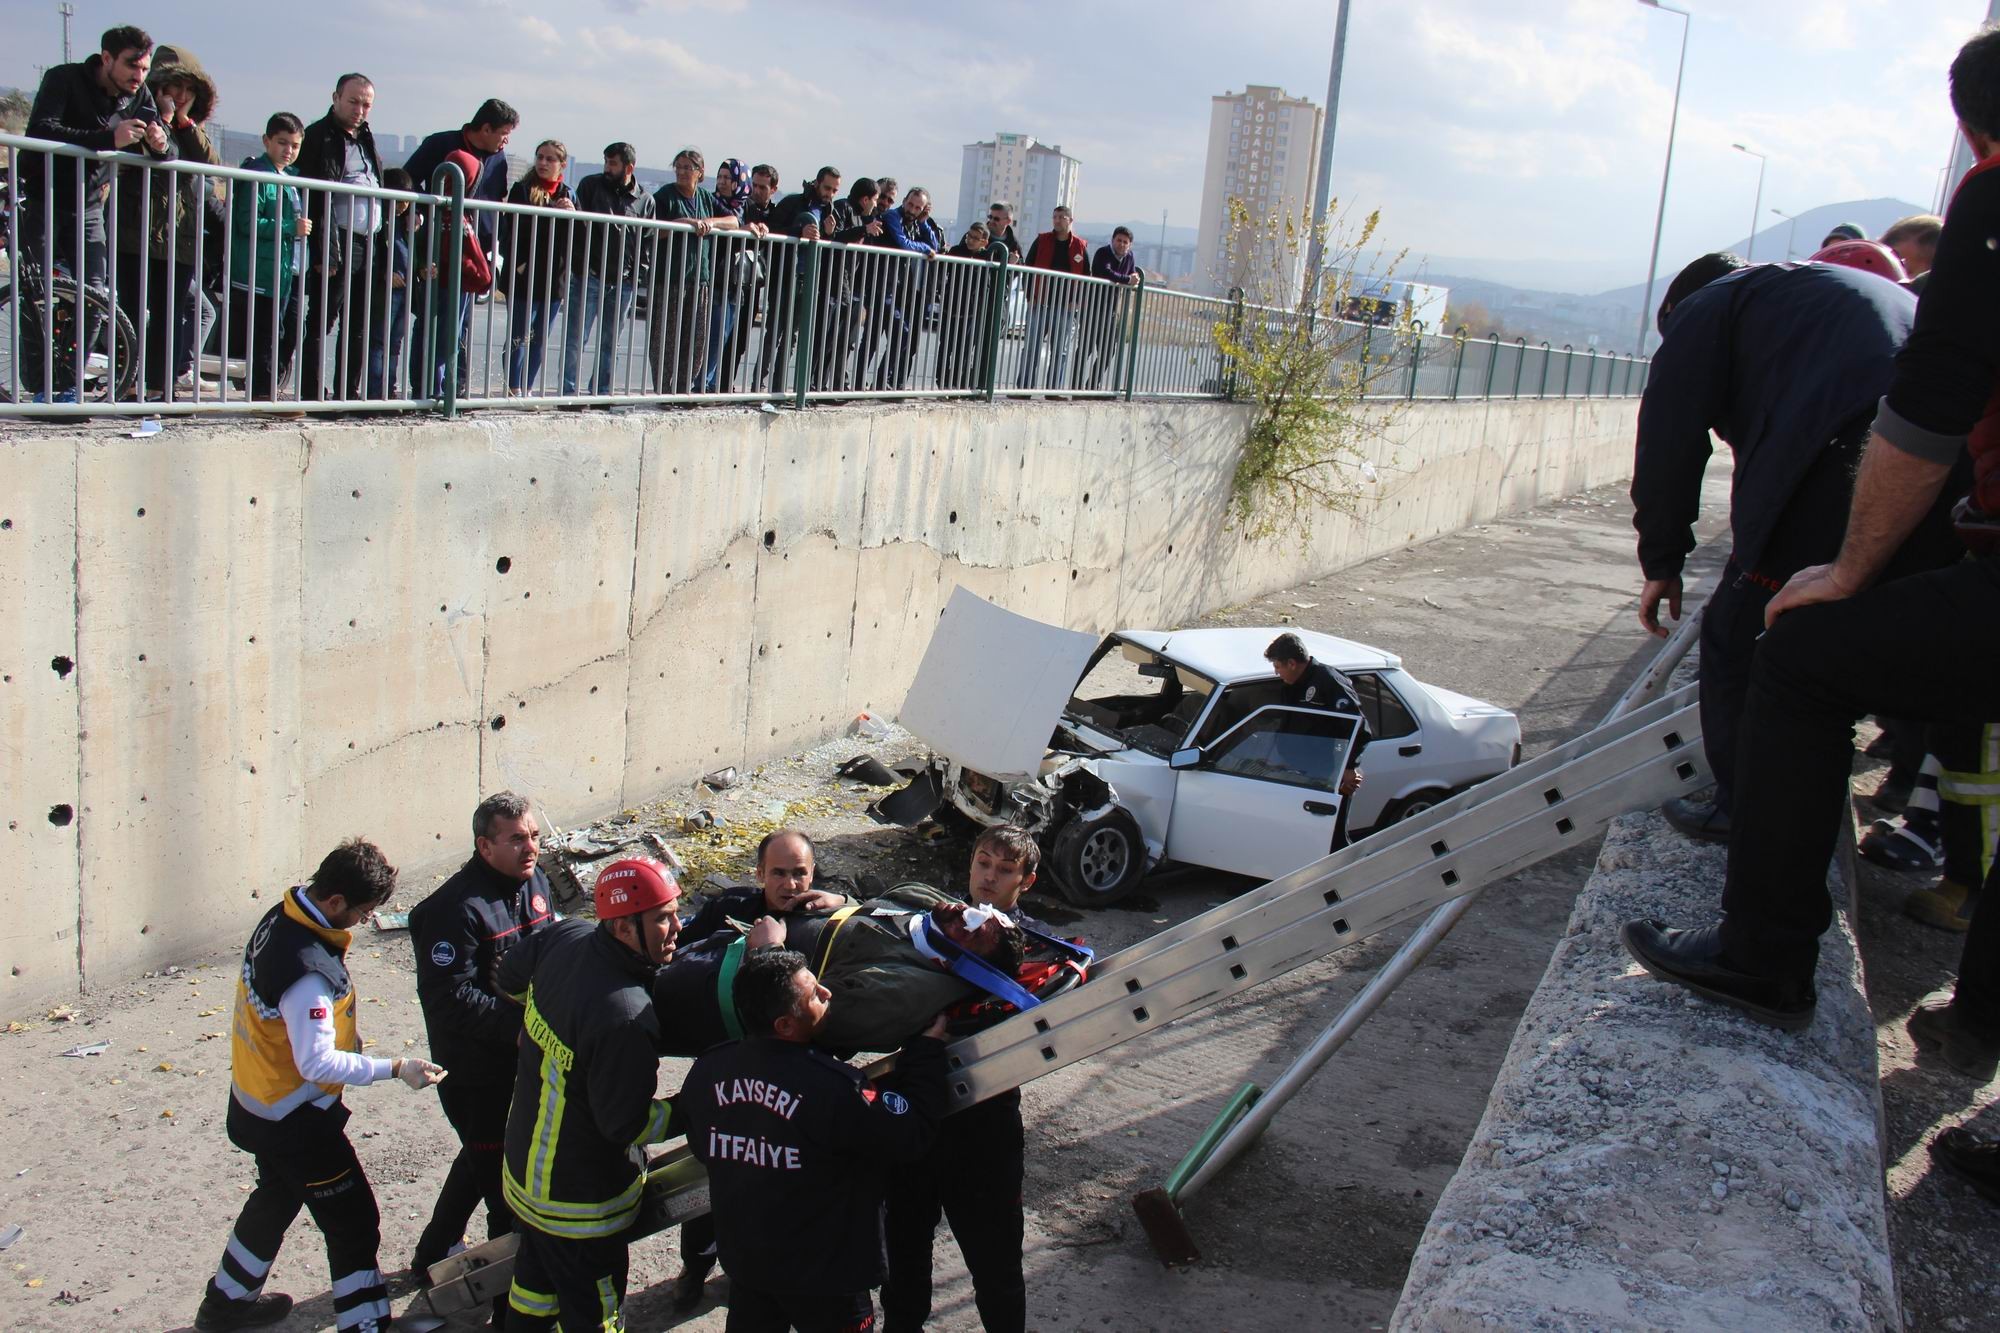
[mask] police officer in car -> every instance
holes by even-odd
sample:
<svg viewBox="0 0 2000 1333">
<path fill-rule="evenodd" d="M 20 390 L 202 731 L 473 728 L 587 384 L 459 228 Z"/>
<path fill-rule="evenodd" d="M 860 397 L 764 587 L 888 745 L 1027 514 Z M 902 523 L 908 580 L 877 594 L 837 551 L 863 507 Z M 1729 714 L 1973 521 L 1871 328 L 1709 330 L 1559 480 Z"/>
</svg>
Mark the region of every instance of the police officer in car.
<svg viewBox="0 0 2000 1333">
<path fill-rule="evenodd" d="M 416 958 L 418 990 L 432 1049 L 453 1073 L 439 1088 L 440 1105 L 462 1143 L 417 1246 L 412 1267 L 420 1284 L 427 1283 L 427 1269 L 460 1243 L 475 1206 L 486 1201 L 488 1238 L 514 1229 L 500 1186 L 504 1133 L 516 1073 L 523 1009 L 498 993 L 494 973 L 505 954 L 553 920 L 550 884 L 538 865 L 541 831 L 528 800 L 505 790 L 483 800 L 473 813 L 474 853 L 463 866 L 410 912 L 410 931 Z"/>
<path fill-rule="evenodd" d="M 809 1045 L 826 1018 L 831 997 L 799 952 L 765 947 L 749 953 L 734 981 L 734 1002 L 746 1037 L 711 1049 L 691 1067 L 679 1099 L 690 1149 L 708 1171 L 721 1264 L 730 1279 L 730 1333 L 781 1333 L 790 1328 L 860 1333 L 875 1326 L 872 1290 L 883 1279 L 881 1211 L 886 1173 L 920 1159 L 932 1143 L 947 1098 L 943 1015 L 903 1047 L 893 1074 L 876 1084 L 854 1067 Z"/>
<path fill-rule="evenodd" d="M 1364 779 L 1358 762 L 1371 734 L 1354 686 L 1342 673 L 1312 658 L 1297 634 L 1286 632 L 1274 639 L 1264 653 L 1282 683 L 1279 702 L 1286 705 L 1319 709 L 1352 717 L 1356 726 L 1344 771 L 1337 786 L 1341 800 L 1329 851 L 1336 851 L 1348 845 L 1349 803 Z"/>
</svg>

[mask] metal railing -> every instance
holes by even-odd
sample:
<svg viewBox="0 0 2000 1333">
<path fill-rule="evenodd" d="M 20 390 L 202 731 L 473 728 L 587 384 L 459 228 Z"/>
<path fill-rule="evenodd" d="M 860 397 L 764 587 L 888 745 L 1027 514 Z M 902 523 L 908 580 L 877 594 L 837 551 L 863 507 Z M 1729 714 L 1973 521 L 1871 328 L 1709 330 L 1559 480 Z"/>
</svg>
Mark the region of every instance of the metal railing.
<svg viewBox="0 0 2000 1333">
<path fill-rule="evenodd" d="M 1232 398 L 1236 370 L 1217 342 L 1218 325 L 1259 319 L 1275 331 L 1302 317 L 1293 311 L 979 259 L 697 227 L 693 224 L 470 199 L 454 165 L 412 191 L 381 190 L 198 162 L 167 162 L 3 135 L 6 239 L 0 275 L 0 417 L 385 411 L 454 413 L 465 407 L 725 403 L 791 404 L 904 397 Z M 1526 344 L 1363 329 L 1358 344 L 1375 395 L 1406 398 L 1606 396 L 1638 392 L 1646 363 Z"/>
</svg>

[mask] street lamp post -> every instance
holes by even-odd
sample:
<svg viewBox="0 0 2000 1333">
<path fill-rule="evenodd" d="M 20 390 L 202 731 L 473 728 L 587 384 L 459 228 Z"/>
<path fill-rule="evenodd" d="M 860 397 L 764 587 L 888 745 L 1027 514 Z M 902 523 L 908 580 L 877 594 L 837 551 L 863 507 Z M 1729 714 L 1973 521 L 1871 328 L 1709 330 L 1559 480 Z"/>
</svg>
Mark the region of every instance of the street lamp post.
<svg viewBox="0 0 2000 1333">
<path fill-rule="evenodd" d="M 1331 56 L 1318 177 L 1311 214 L 1304 299 L 1309 307 L 1316 306 L 1321 265 L 1323 261 L 1326 214 L 1330 200 L 1330 180 L 1332 167 L 1337 113 L 1343 71 L 1348 15 L 1348 0 L 1337 0 L 1334 41 Z"/>
<path fill-rule="evenodd" d="M 1645 299 L 1639 317 L 1637 353 L 1644 353 L 1652 318 L 1652 298 L 1657 276 L 1665 207 L 1670 176 L 1674 138 L 1677 128 L 1678 108 L 1682 87 L 1690 21 L 1688 13 L 1665 4 L 1660 0 L 1636 0 L 1640 4 L 1683 17 L 1683 31 L 1667 145 L 1662 177 Z"/>
<path fill-rule="evenodd" d="M 1749 149 L 1741 143 L 1732 144 L 1732 148 L 1758 159 L 1760 164 L 1748 244 L 1749 253 L 1745 255 L 1746 262 L 1753 261 L 1758 218 L 1761 216 L 1761 193 L 1767 160 L 1767 155 Z"/>
<path fill-rule="evenodd" d="M 1776 215 L 1787 220 L 1789 224 L 1787 236 L 1786 255 L 1786 261 L 1790 261 L 1794 256 L 1794 243 L 1797 217 L 1775 207 L 1770 211 Z"/>
</svg>

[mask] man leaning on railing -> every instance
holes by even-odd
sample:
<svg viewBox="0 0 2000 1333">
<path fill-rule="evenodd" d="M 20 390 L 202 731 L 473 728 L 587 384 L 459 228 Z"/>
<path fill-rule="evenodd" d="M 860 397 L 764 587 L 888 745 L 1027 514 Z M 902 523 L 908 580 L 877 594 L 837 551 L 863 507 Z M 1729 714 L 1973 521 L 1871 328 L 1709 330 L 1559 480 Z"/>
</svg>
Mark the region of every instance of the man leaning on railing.
<svg viewBox="0 0 2000 1333">
<path fill-rule="evenodd" d="M 616 348 L 635 307 L 637 276 L 644 229 L 629 225 L 593 224 L 578 229 L 570 263 L 570 288 L 562 377 L 562 394 L 576 396 L 584 342 L 593 324 L 598 326 L 595 372 L 588 388 L 592 395 L 612 394 Z M 604 148 L 604 171 L 583 178 L 574 191 L 581 212 L 638 220 L 654 218 L 654 198 L 635 182 L 636 152 L 630 143 L 619 141 Z"/>
<path fill-rule="evenodd" d="M 372 196 L 321 192 L 308 196 L 309 215 L 315 224 L 310 238 L 311 270 L 307 276 L 304 318 L 302 394 L 309 401 L 324 398 L 325 343 L 337 326 L 341 335 L 334 348 L 337 398 L 360 399 L 368 357 L 367 302 L 369 274 L 382 268 L 384 251 L 377 249 L 383 230 L 383 201 Z M 371 188 L 382 186 L 382 168 L 368 120 L 376 95 L 372 81 L 360 73 L 347 73 L 336 82 L 328 114 L 306 129 L 298 167 L 302 177 Z M 375 319 L 386 319 L 387 311 L 378 309 Z"/>
<path fill-rule="evenodd" d="M 176 152 L 147 84 L 154 40 L 140 28 L 120 25 L 103 33 L 100 52 L 78 63 L 55 66 L 45 73 L 30 110 L 27 135 L 95 151 L 132 150 L 167 162 Z M 22 232 L 16 239 L 18 259 L 51 275 L 60 272 L 77 275 L 85 286 L 102 290 L 108 279 L 106 205 L 114 163 L 30 151 L 20 154 Z M 23 373 L 38 398 L 44 390 L 43 339 L 33 336 L 22 350 Z M 72 351 L 60 354 L 52 394 L 57 401 L 78 401 Z M 86 330 L 86 353 L 95 347 L 103 330 L 95 325 Z"/>
</svg>

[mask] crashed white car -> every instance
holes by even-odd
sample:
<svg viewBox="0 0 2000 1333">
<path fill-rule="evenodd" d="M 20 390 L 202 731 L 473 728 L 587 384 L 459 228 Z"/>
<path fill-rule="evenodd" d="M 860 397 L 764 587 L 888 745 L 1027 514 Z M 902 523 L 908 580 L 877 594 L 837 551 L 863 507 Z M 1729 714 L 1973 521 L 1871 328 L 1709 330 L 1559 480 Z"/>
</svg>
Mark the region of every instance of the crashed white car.
<svg viewBox="0 0 2000 1333">
<path fill-rule="evenodd" d="M 880 803 L 882 817 L 911 825 L 947 806 L 980 826 L 1014 822 L 1034 832 L 1046 852 L 1043 871 L 1070 902 L 1105 905 L 1128 893 L 1153 866 L 1167 860 L 1269 879 L 1326 855 L 1342 799 L 1335 788 L 1353 737 L 1341 715 L 1279 703 L 1280 681 L 1262 653 L 1281 628 L 1229 628 L 1117 632 L 1100 640 L 1010 613 L 959 588 L 946 608 L 900 714 L 900 722 L 931 749 L 931 758 L 913 782 Z M 1503 709 L 1413 679 L 1392 653 L 1328 635 L 1294 629 L 1314 658 L 1348 675 L 1359 694 L 1371 734 L 1348 822 L 1352 838 L 1395 822 L 1508 768 L 1520 758 L 1520 723 Z"/>
</svg>

